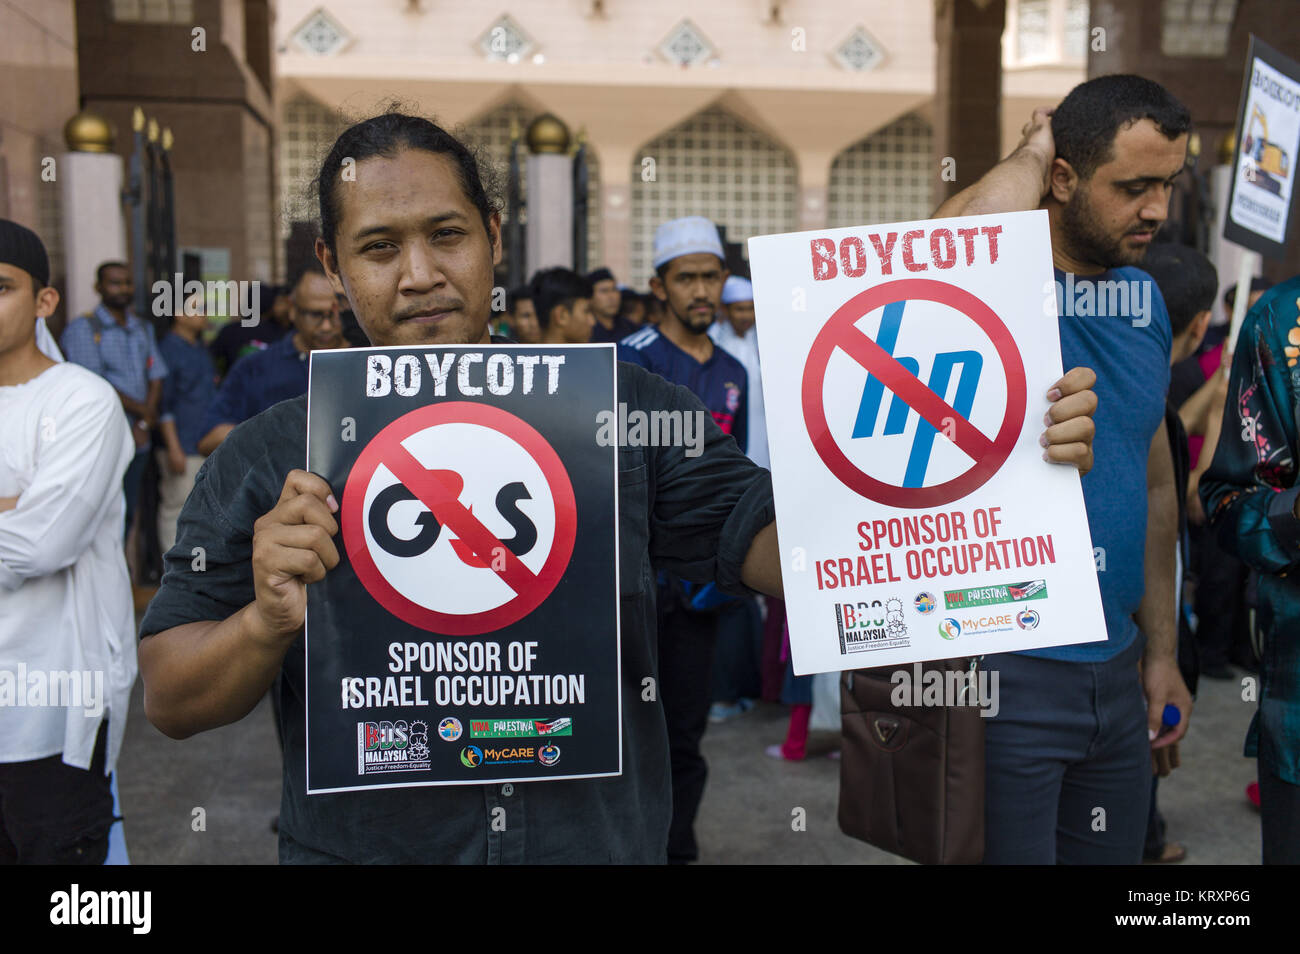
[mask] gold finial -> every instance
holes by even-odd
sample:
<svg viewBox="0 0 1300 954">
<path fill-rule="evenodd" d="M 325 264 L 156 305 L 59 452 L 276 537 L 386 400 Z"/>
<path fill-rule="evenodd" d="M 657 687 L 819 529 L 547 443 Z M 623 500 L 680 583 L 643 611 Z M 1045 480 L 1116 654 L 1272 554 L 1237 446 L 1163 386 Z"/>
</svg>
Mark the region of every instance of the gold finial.
<svg viewBox="0 0 1300 954">
<path fill-rule="evenodd" d="M 173 134 L 169 127 L 164 127 L 162 131 L 162 146 L 164 150 L 170 152 L 174 142 Z"/>
<path fill-rule="evenodd" d="M 157 142 L 159 137 L 159 125 L 156 119 L 150 118 L 148 121 L 147 138 L 150 143 Z"/>
<path fill-rule="evenodd" d="M 138 132 L 143 131 L 145 124 L 145 116 L 141 107 L 137 106 L 133 108 L 132 119 L 132 125 L 133 131 Z"/>
<path fill-rule="evenodd" d="M 511 143 L 521 138 L 521 127 L 517 117 L 512 117 L 510 121 L 510 130 L 509 134 Z"/>
<path fill-rule="evenodd" d="M 104 118 L 88 111 L 82 111 L 70 118 L 64 128 L 64 137 L 69 150 L 76 152 L 107 153 L 113 151 L 115 131 L 111 122 Z"/>
<path fill-rule="evenodd" d="M 1227 134 L 1220 144 L 1218 155 L 1218 164 L 1223 165 L 1231 165 L 1235 159 L 1236 153 L 1236 138 L 1235 131 Z"/>
<path fill-rule="evenodd" d="M 534 154 L 564 154 L 568 151 L 570 136 L 567 126 L 552 114 L 546 113 L 537 117 L 529 124 L 526 136 L 530 152 Z"/>
</svg>

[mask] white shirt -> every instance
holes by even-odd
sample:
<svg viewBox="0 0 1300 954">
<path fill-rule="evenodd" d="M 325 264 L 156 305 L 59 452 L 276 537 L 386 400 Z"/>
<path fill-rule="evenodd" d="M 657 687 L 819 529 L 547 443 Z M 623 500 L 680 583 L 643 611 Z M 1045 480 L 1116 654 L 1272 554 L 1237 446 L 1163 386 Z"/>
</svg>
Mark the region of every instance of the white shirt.
<svg viewBox="0 0 1300 954">
<path fill-rule="evenodd" d="M 724 317 L 713 324 L 707 332 L 715 344 L 739 360 L 747 371 L 748 389 L 747 454 L 752 461 L 763 468 L 770 469 L 770 460 L 766 427 L 756 326 L 752 327 L 745 337 L 738 336 L 729 321 Z"/>
<path fill-rule="evenodd" d="M 134 447 L 116 392 L 104 379 L 73 363 L 59 363 L 23 384 L 0 387 L 0 496 L 18 496 L 17 508 L 0 513 L 0 762 L 29 761 L 62 753 L 65 764 L 88 770 L 99 725 L 111 713 L 106 772 L 114 768 L 124 733 L 130 693 L 137 671 L 132 595 L 122 544 L 124 514 L 123 477 Z M 71 704 L 65 704 L 68 686 L 74 686 Z M 70 673 L 79 674 L 73 682 L 62 681 Z"/>
</svg>

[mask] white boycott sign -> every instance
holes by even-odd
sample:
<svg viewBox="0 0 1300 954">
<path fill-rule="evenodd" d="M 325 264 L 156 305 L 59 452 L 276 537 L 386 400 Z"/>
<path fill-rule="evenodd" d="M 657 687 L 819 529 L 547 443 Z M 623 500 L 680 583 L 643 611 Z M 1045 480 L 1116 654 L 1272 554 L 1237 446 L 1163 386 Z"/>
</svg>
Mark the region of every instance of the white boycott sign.
<svg viewBox="0 0 1300 954">
<path fill-rule="evenodd" d="M 783 576 L 794 666 L 797 675 L 1104 640 L 1106 631 L 1079 477 L 1075 468 L 1046 463 L 1039 442 L 1049 404 L 1046 393 L 1062 373 L 1053 281 L 1047 213 L 1036 211 L 757 237 L 749 242 Z"/>
</svg>

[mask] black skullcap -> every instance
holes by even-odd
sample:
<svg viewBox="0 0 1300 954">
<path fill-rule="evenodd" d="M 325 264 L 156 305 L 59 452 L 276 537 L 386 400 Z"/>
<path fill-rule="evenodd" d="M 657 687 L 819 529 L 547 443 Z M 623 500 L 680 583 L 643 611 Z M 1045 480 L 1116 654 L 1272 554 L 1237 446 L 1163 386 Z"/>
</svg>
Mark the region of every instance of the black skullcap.
<svg viewBox="0 0 1300 954">
<path fill-rule="evenodd" d="M 11 220 L 0 218 L 0 263 L 12 265 L 29 273 L 33 280 L 34 288 L 38 290 L 49 285 L 50 275 L 49 259 L 44 245 L 41 240 L 33 231 Z"/>
<path fill-rule="evenodd" d="M 586 277 L 588 281 L 594 284 L 601 281 L 608 280 L 614 281 L 614 276 L 608 267 L 600 267 L 588 273 Z"/>
</svg>

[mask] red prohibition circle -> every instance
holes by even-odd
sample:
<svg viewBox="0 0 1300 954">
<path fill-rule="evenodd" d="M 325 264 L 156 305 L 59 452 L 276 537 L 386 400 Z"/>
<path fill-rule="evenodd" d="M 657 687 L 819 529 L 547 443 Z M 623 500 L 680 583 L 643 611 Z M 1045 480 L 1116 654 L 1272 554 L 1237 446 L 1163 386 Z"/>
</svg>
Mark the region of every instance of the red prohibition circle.
<svg viewBox="0 0 1300 954">
<path fill-rule="evenodd" d="M 362 451 L 347 478 L 341 508 L 342 533 L 347 553 L 360 581 L 371 596 L 394 616 L 421 629 L 444 635 L 474 635 L 498 630 L 523 618 L 547 598 L 562 577 L 572 555 L 576 536 L 576 504 L 573 489 L 562 461 L 547 441 L 531 426 L 511 413 L 491 406 L 469 402 L 446 402 L 415 409 L 387 425 Z M 489 428 L 513 440 L 530 455 L 545 476 L 555 508 L 555 530 L 550 551 L 542 568 L 523 591 L 495 609 L 469 614 L 442 613 L 417 604 L 392 586 L 377 567 L 366 543 L 364 506 L 367 487 L 386 453 L 415 433 L 447 423 L 467 423 Z"/>
<path fill-rule="evenodd" d="M 940 506 L 968 495 L 992 477 L 1006 460 L 1017 441 L 1023 424 L 1028 391 L 1022 360 L 1009 329 L 986 303 L 967 291 L 947 283 L 929 279 L 901 279 L 874 287 L 856 295 L 836 310 L 815 339 L 809 353 L 802 382 L 802 404 L 806 427 L 817 453 L 835 477 L 859 495 L 890 506 L 912 509 Z M 981 435 L 980 439 L 989 447 L 967 471 L 943 483 L 921 488 L 905 488 L 877 480 L 853 464 L 835 442 L 826 420 L 823 397 L 825 375 L 831 354 L 854 335 L 880 360 L 868 359 L 868 373 L 893 359 L 855 327 L 855 322 L 876 309 L 903 300 L 927 300 L 949 306 L 974 321 L 993 343 L 1004 370 L 1007 384 L 1007 405 L 998 434 L 991 442 Z M 967 420 L 957 418 L 964 431 L 979 434 Z"/>
</svg>

